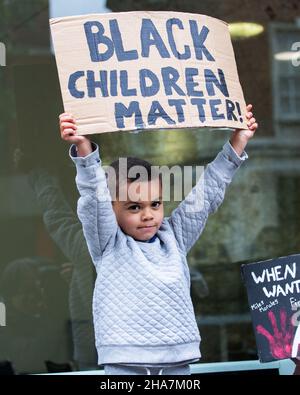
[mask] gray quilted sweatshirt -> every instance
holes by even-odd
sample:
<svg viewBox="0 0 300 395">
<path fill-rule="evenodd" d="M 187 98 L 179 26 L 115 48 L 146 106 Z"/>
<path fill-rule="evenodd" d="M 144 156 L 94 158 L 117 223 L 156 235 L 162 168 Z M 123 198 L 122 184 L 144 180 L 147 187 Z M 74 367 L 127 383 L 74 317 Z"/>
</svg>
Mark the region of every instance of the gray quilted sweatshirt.
<svg viewBox="0 0 300 395">
<path fill-rule="evenodd" d="M 192 190 L 173 212 L 170 217 L 164 219 L 154 241 L 149 243 L 136 240 L 124 233 L 118 225 L 112 206 L 104 170 L 101 166 L 98 146 L 93 143 L 93 152 L 85 157 L 77 157 L 74 144 L 70 149 L 70 156 L 76 165 L 77 170 L 76 181 L 80 196 L 78 203 L 78 215 L 83 226 L 83 231 L 97 274 L 93 298 L 93 315 L 99 364 L 109 364 L 113 363 L 163 365 L 197 360 L 201 356 L 199 348 L 200 338 L 190 294 L 190 279 L 186 256 L 203 231 L 209 214 L 215 212 L 223 200 L 226 187 L 241 164 L 247 157 L 245 151 L 240 158 L 228 141 L 214 160 L 207 166 L 204 173 L 204 204 L 193 210 L 203 191 L 203 183 L 198 182 Z"/>
</svg>

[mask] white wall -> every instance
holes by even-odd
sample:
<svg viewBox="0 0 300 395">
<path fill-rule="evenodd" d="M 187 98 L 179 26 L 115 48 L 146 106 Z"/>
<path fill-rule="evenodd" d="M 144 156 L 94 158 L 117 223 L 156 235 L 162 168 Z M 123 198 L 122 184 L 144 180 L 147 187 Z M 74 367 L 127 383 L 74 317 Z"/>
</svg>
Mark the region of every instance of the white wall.
<svg viewBox="0 0 300 395">
<path fill-rule="evenodd" d="M 49 0 L 49 6 L 50 18 L 61 17 L 75 15 L 79 15 L 93 13 L 103 13 L 112 11 L 106 8 L 106 0 Z"/>
<path fill-rule="evenodd" d="M 95 13 L 104 13 L 111 12 L 110 8 L 109 10 L 105 5 L 107 0 L 49 0 L 49 18 L 63 17 L 68 16 L 88 14 Z M 50 34 L 51 52 L 54 54 L 52 39 Z"/>
</svg>

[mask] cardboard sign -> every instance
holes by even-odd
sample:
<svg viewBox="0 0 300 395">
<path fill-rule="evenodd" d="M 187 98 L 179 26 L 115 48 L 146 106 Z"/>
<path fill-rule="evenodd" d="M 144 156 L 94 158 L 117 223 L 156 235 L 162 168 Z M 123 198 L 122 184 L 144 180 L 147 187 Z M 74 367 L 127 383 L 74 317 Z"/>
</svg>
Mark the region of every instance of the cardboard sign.
<svg viewBox="0 0 300 395">
<path fill-rule="evenodd" d="M 242 273 L 247 289 L 248 297 L 257 345 L 259 358 L 261 362 L 266 362 L 300 356 L 300 260 L 300 255 L 289 256 L 250 264 L 242 265 Z"/>
<path fill-rule="evenodd" d="M 91 134 L 117 131 L 164 128 L 213 127 L 248 128 L 245 117 L 246 107 L 238 76 L 234 55 L 227 23 L 213 18 L 202 15 L 172 12 L 124 12 L 122 13 L 96 14 L 51 19 L 50 24 L 65 111 L 73 114 L 77 118 L 79 134 Z"/>
</svg>

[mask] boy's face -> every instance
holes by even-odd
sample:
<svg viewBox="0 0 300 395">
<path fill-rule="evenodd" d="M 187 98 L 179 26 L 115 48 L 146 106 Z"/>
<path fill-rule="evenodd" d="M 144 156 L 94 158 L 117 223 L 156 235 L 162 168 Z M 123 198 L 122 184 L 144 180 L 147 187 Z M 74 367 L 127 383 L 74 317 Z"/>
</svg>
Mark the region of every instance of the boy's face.
<svg viewBox="0 0 300 395">
<path fill-rule="evenodd" d="M 130 183 L 124 183 L 119 186 L 119 200 L 113 201 L 113 208 L 119 225 L 125 233 L 137 240 L 144 241 L 151 239 L 157 232 L 160 227 L 164 216 L 164 212 L 162 198 L 162 189 L 160 179 L 154 179 L 154 180 L 142 182 L 137 181 Z"/>
</svg>

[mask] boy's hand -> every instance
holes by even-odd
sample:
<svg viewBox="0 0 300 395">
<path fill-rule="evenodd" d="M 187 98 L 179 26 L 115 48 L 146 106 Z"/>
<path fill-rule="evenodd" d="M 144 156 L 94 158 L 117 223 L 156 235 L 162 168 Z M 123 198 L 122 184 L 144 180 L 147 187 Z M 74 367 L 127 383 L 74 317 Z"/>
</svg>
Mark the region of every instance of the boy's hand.
<svg viewBox="0 0 300 395">
<path fill-rule="evenodd" d="M 248 142 L 254 135 L 258 127 L 258 124 L 253 116 L 253 113 L 251 112 L 252 108 L 252 104 L 248 104 L 250 105 L 247 105 L 247 110 L 246 117 L 248 121 L 248 129 L 241 130 L 237 129 L 233 132 L 231 137 L 230 142 L 232 146 L 237 153 L 238 155 L 242 155 L 243 152 Z"/>
<path fill-rule="evenodd" d="M 74 117 L 70 114 L 66 113 L 62 113 L 59 117 L 59 123 L 61 135 L 61 138 L 66 141 L 77 146 L 77 152 L 78 156 L 85 156 L 92 152 L 92 147 L 89 138 L 82 136 L 77 135 L 77 130 L 76 121 Z"/>
</svg>

